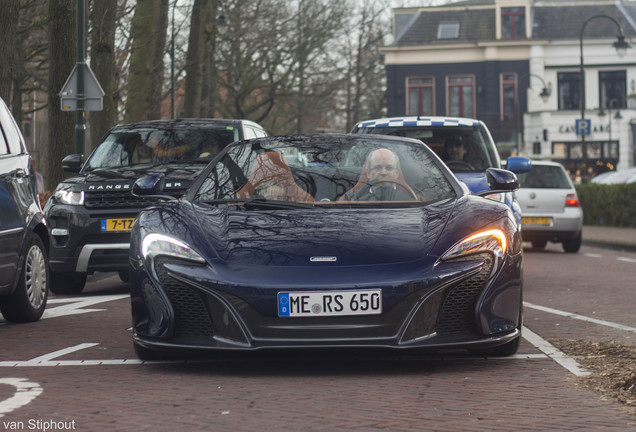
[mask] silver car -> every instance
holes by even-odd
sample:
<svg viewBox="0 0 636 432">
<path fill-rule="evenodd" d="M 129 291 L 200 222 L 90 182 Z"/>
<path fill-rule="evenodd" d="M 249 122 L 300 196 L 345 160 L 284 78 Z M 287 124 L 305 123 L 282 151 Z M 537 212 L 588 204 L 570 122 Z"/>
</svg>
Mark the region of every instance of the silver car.
<svg viewBox="0 0 636 432">
<path fill-rule="evenodd" d="M 532 161 L 532 168 L 529 172 L 518 174 L 520 189 L 516 192 L 517 198 L 521 206 L 522 220 L 522 225 L 521 229 L 523 240 L 531 242 L 534 248 L 544 248 L 548 241 L 562 243 L 565 252 L 576 253 L 580 249 L 583 220 L 583 214 L 575 188 L 567 173 L 561 164 L 555 162 L 541 161 Z"/>
</svg>

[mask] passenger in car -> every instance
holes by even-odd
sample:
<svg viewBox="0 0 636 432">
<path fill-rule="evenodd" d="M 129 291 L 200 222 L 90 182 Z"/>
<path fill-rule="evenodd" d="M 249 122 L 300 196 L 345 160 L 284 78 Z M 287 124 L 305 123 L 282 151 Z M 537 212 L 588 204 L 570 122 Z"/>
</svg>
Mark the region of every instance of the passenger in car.
<svg viewBox="0 0 636 432">
<path fill-rule="evenodd" d="M 253 196 L 260 196 L 269 200 L 280 200 L 296 202 L 309 202 L 314 201 L 313 196 L 296 184 L 288 164 L 285 159 L 280 153 L 274 152 L 266 152 L 258 154 L 251 167 L 248 182 L 240 189 L 236 193 L 237 198 L 249 198 Z"/>
</svg>

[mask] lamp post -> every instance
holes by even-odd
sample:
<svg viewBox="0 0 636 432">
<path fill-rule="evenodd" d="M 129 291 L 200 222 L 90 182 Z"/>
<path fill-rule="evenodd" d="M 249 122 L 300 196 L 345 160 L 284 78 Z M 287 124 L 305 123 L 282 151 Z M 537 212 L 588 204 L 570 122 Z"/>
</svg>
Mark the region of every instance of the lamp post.
<svg viewBox="0 0 636 432">
<path fill-rule="evenodd" d="M 587 19 L 583 24 L 580 31 L 580 38 L 579 42 L 580 48 L 580 101 L 581 121 L 585 120 L 585 108 L 586 104 L 585 83 L 583 45 L 583 36 L 586 25 L 592 20 L 598 18 L 603 18 L 608 19 L 615 24 L 619 32 L 617 39 L 612 45 L 616 50 L 618 55 L 622 58 L 626 54 L 626 50 L 631 47 L 625 40 L 623 29 L 617 20 L 607 15 L 599 14 L 601 15 L 595 15 Z M 581 135 L 582 164 L 581 177 L 584 182 L 587 178 L 587 152 L 585 136 L 582 132 Z"/>
<path fill-rule="evenodd" d="M 610 150 L 612 143 L 612 118 L 619 120 L 623 118 L 618 108 L 613 117 L 612 115 L 612 111 L 618 100 L 613 98 L 607 102 L 608 107 L 607 107 L 609 114 L 608 118 L 609 122 L 608 129 L 608 137 L 609 135 L 608 144 L 608 150 Z M 598 115 L 600 117 L 604 117 L 606 114 L 602 106 L 601 105 Z"/>
<path fill-rule="evenodd" d="M 519 91 L 515 91 L 515 104 L 516 126 L 516 154 L 518 155 L 520 152 L 522 140 L 521 123 L 521 116 L 519 111 L 518 92 Z M 543 85 L 541 92 L 539 95 L 544 103 L 548 103 L 547 102 L 551 94 L 551 89 L 549 85 L 547 85 L 542 77 L 536 74 L 529 73 L 522 76 L 518 81 L 517 85 L 525 78 L 535 77 L 541 81 Z M 528 86 L 531 88 L 531 85 Z"/>
</svg>

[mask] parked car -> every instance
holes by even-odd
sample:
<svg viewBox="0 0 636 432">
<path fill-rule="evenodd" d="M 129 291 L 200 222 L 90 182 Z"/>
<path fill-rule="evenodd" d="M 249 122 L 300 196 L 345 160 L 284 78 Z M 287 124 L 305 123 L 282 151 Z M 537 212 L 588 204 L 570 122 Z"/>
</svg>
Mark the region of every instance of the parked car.
<svg viewBox="0 0 636 432">
<path fill-rule="evenodd" d="M 507 170 L 487 168 L 489 187 L 478 196 L 469 192 L 428 147 L 413 139 L 373 135 L 323 134 L 260 138 L 230 145 L 205 169 L 180 200 L 173 199 L 143 210 L 133 224 L 130 249 L 133 344 L 140 359 L 158 359 L 175 352 L 188 355 L 190 350 L 214 351 L 220 349 L 248 350 L 283 347 L 385 347 L 398 348 L 439 347 L 462 348 L 488 355 L 511 355 L 518 349 L 522 323 L 522 242 L 510 207 L 482 195 L 512 191 L 519 186 L 515 175 Z M 138 179 L 132 191 L 141 196 L 163 195 L 163 174 Z"/>
<path fill-rule="evenodd" d="M 522 235 L 524 241 L 531 241 L 533 248 L 545 248 L 548 242 L 561 242 L 565 252 L 576 253 L 580 249 L 582 238 L 583 214 L 574 185 L 563 166 L 557 162 L 541 161 L 534 160 L 530 172 L 519 175 L 520 188 L 516 193 L 522 209 Z"/>
<path fill-rule="evenodd" d="M 611 171 L 600 174 L 591 179 L 591 183 L 610 184 L 620 184 L 631 183 L 636 182 L 636 166 L 631 168 L 623 169 L 624 170 Z"/>
<path fill-rule="evenodd" d="M 386 118 L 361 121 L 354 126 L 351 133 L 364 134 L 377 134 L 408 137 L 420 140 L 432 149 L 445 163 L 452 172 L 474 193 L 479 193 L 488 189 L 488 185 L 486 172 L 488 168 L 501 168 L 501 160 L 495 143 L 485 123 L 476 119 L 449 117 L 412 117 Z M 489 198 L 503 201 L 512 209 L 518 222 L 521 220 L 521 211 L 513 193 L 492 194 Z M 531 163 L 529 159 L 522 157 L 510 157 L 508 161 L 506 168 L 515 173 L 521 173 L 530 170 Z"/>
<path fill-rule="evenodd" d="M 43 314 L 47 303 L 48 293 L 48 238 L 45 220 L 37 197 L 34 161 L 27 151 L 23 137 L 12 115 L 4 101 L 0 97 L 0 310 L 7 321 L 14 322 L 26 322 L 37 321 Z"/>
<path fill-rule="evenodd" d="M 51 291 L 58 294 L 80 293 L 83 289 L 88 275 L 96 271 L 118 272 L 122 280 L 128 281 L 128 254 L 131 225 L 141 209 L 157 201 L 153 198 L 138 198 L 130 193 L 135 179 L 151 173 L 164 173 L 166 180 L 165 193 L 178 198 L 197 177 L 202 169 L 229 143 L 268 134 L 259 124 L 245 120 L 198 119 L 150 121 L 113 127 L 84 163 L 81 155 L 76 154 L 65 157 L 62 162 L 64 169 L 78 174 L 60 183 L 43 209 L 49 224 L 51 243 L 50 251 Z"/>
</svg>

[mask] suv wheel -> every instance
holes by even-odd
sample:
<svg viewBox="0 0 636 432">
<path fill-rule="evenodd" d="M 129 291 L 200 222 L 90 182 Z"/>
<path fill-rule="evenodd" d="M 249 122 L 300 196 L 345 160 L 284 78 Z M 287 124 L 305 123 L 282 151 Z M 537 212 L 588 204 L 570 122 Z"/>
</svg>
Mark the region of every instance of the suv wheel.
<svg viewBox="0 0 636 432">
<path fill-rule="evenodd" d="M 43 314 L 46 306 L 48 294 L 48 268 L 45 249 L 42 241 L 39 236 L 33 234 L 28 244 L 25 260 L 16 290 L 11 295 L 0 298 L 0 310 L 7 321 L 14 322 L 28 322 L 37 321 Z"/>
<path fill-rule="evenodd" d="M 51 276 L 50 291 L 56 294 L 79 294 L 84 288 L 87 278 L 86 274 L 62 273 L 58 273 L 51 271 Z"/>
</svg>

